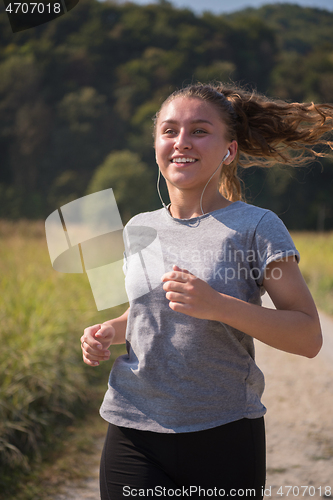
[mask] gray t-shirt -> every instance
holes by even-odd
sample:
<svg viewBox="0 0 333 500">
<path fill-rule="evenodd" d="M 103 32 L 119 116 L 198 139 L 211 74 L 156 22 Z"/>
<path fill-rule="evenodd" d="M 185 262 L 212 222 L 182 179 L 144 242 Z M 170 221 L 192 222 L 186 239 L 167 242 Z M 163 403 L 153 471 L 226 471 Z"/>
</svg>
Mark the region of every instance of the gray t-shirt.
<svg viewBox="0 0 333 500">
<path fill-rule="evenodd" d="M 197 319 L 170 309 L 162 287 L 161 276 L 172 269 L 173 264 L 186 269 L 205 281 L 216 290 L 250 303 L 261 305 L 262 284 L 267 264 L 279 258 L 292 255 L 299 260 L 299 255 L 285 226 L 273 212 L 238 201 L 224 208 L 190 219 L 175 219 L 165 208 L 152 212 L 140 214 L 131 219 L 124 230 L 126 287 L 130 302 L 126 336 L 128 354 L 118 357 L 110 373 L 109 384 L 101 409 L 101 416 L 107 421 L 120 426 L 165 433 L 190 432 L 211 428 L 243 418 L 259 418 L 267 412 L 260 399 L 264 389 L 264 378 L 254 359 L 253 337 L 217 321 Z"/>
</svg>

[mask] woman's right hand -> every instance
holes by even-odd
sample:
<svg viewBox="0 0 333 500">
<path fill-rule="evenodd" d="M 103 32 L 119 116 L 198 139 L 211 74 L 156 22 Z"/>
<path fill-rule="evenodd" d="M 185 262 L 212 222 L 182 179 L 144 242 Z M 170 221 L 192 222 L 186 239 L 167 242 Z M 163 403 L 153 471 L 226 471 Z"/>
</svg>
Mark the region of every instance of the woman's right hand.
<svg viewBox="0 0 333 500">
<path fill-rule="evenodd" d="M 108 349 L 111 344 L 116 332 L 114 327 L 111 325 L 101 324 L 97 324 L 86 328 L 80 340 L 83 357 L 83 361 L 90 366 L 98 366 L 100 362 L 108 360 L 110 356 L 110 352 Z"/>
</svg>

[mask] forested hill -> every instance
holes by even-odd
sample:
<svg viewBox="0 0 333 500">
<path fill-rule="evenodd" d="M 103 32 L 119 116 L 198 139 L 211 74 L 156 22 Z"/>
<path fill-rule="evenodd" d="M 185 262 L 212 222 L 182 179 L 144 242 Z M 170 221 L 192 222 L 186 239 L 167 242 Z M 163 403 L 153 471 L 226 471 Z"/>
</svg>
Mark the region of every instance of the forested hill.
<svg viewBox="0 0 333 500">
<path fill-rule="evenodd" d="M 275 31 L 279 40 L 280 47 L 284 50 L 294 50 L 299 53 L 305 54 L 313 49 L 313 45 L 321 45 L 327 42 L 332 43 L 333 36 L 332 31 L 333 12 L 320 9 L 302 7 L 296 4 L 284 3 L 269 4 L 257 9 L 249 8 L 228 16 L 229 19 L 238 19 L 242 16 L 248 17 L 251 16 L 256 17 L 268 23 Z"/>
<path fill-rule="evenodd" d="M 298 5 L 285 3 L 286 4 L 270 4 L 257 9 L 249 8 L 227 17 L 233 22 L 237 23 L 241 22 L 245 23 L 257 19 L 269 26 L 275 34 L 279 55 L 275 69 L 270 76 L 270 90 L 276 93 L 281 97 L 293 100 L 312 100 L 320 102 L 333 102 L 333 86 L 332 69 L 333 57 L 332 53 L 333 41 L 333 12 L 311 8 L 303 8 Z"/>
<path fill-rule="evenodd" d="M 94 190 L 113 186 L 118 204 L 125 219 L 138 211 L 157 208 L 160 204 L 154 188 L 156 173 L 151 135 L 152 117 L 164 97 L 174 89 L 192 81 L 231 80 L 254 87 L 270 96 L 299 101 L 333 102 L 333 13 L 318 9 L 304 8 L 290 4 L 267 5 L 258 9 L 246 9 L 230 15 L 195 14 L 188 9 L 178 9 L 163 0 L 158 4 L 142 6 L 130 3 L 102 2 L 95 0 L 80 0 L 78 6 L 61 18 L 36 28 L 13 34 L 1 1 L 0 13 L 0 217 L 45 217 L 58 206 Z M 291 229 L 333 229 L 333 161 L 325 160 L 308 168 L 264 171 L 252 168 L 243 172 L 248 201 L 275 210 Z"/>
</svg>

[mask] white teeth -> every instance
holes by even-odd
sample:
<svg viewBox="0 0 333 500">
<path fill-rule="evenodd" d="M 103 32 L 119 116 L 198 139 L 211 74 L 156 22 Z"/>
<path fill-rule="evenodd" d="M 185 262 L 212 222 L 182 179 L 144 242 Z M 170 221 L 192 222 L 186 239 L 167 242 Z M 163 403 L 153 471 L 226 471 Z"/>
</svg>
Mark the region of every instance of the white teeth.
<svg viewBox="0 0 333 500">
<path fill-rule="evenodd" d="M 174 158 L 172 161 L 176 163 L 180 163 L 195 162 L 196 160 L 197 159 L 189 158 Z"/>
</svg>

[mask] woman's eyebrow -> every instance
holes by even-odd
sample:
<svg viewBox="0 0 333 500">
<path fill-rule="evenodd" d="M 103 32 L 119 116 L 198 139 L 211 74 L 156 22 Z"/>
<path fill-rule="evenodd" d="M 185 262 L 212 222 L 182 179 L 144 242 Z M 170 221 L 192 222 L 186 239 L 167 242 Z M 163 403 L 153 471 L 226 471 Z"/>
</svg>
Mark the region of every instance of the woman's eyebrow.
<svg viewBox="0 0 333 500">
<path fill-rule="evenodd" d="M 213 126 L 213 123 L 207 120 L 203 119 L 195 119 L 190 122 L 190 124 L 201 123 L 207 123 Z M 161 122 L 161 125 L 165 123 L 177 124 L 178 122 L 178 121 L 170 119 L 168 119 Z"/>
</svg>

